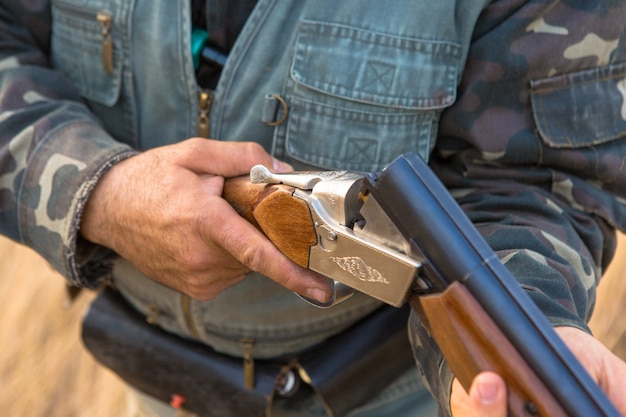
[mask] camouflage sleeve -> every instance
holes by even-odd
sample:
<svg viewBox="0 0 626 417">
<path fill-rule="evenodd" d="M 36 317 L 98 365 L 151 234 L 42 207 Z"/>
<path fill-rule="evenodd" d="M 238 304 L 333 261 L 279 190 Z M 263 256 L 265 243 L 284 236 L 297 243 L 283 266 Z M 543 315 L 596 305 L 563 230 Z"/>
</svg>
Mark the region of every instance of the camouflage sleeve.
<svg viewBox="0 0 626 417">
<path fill-rule="evenodd" d="M 626 172 L 623 167 L 626 156 L 626 58 L 625 1 L 595 2 L 499 0 L 491 3 L 481 16 L 476 26 L 457 101 L 442 117 L 436 149 L 431 162 L 432 166 L 497 253 L 522 286 L 554 325 L 574 326 L 589 332 L 586 323 L 593 311 L 596 285 L 615 251 L 615 229 L 626 230 Z M 416 320 L 411 323 L 417 357 L 432 391 L 442 406 L 441 415 L 449 414 L 450 371 L 442 360 L 432 360 L 437 349 Z"/>
<path fill-rule="evenodd" d="M 134 153 L 128 147 L 113 140 L 102 128 L 79 98 L 72 85 L 58 72 L 51 68 L 48 59 L 50 24 L 50 6 L 47 0 L 3 0 L 0 4 L 0 233 L 33 248 L 75 285 L 94 287 L 103 276 L 108 255 L 89 245 L 80 245 L 84 250 L 77 256 L 78 220 L 89 192 L 101 174 L 117 161 Z"/>
</svg>

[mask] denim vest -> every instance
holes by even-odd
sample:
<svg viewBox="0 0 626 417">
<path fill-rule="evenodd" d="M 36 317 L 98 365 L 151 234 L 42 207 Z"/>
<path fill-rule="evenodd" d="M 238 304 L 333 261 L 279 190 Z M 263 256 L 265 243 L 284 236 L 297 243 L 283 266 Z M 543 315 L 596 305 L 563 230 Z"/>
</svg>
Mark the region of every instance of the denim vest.
<svg viewBox="0 0 626 417">
<path fill-rule="evenodd" d="M 131 0 L 53 0 L 52 63 L 72 80 L 87 103 L 113 137 L 141 150 L 167 144 L 198 135 L 199 120 L 210 116 L 210 137 L 233 141 L 250 140 L 259 142 L 271 153 L 301 169 L 311 168 L 377 171 L 402 152 L 416 151 L 426 158 L 434 146 L 440 113 L 454 102 L 474 23 L 487 0 L 459 0 L 371 2 L 352 0 L 260 0 L 235 43 L 215 91 L 202 91 L 197 87 L 191 55 L 189 6 L 177 1 Z M 332 309 L 316 309 L 268 279 L 255 273 L 209 302 L 196 302 L 143 276 L 122 259 L 115 267 L 114 281 L 124 296 L 153 322 L 170 331 L 205 342 L 220 351 L 242 356 L 241 340 L 253 340 L 255 357 L 274 357 L 310 347 L 346 327 L 380 305 L 374 300 L 360 294 Z"/>
</svg>

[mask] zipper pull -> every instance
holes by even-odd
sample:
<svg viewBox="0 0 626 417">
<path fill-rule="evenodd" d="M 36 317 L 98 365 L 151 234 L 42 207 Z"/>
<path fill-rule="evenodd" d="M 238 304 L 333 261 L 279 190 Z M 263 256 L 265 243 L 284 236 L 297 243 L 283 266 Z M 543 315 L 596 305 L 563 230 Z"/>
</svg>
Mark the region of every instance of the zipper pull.
<svg viewBox="0 0 626 417">
<path fill-rule="evenodd" d="M 196 327 L 194 318 L 191 309 L 191 297 L 186 294 L 181 294 L 181 307 L 183 312 L 185 324 L 188 330 L 192 337 L 196 339 L 200 339 L 198 331 Z"/>
<path fill-rule="evenodd" d="M 206 138 L 210 138 L 210 120 L 209 115 L 211 108 L 213 97 L 211 93 L 204 90 L 199 90 L 199 100 L 198 105 L 199 109 L 198 124 L 197 132 L 199 137 Z"/>
<path fill-rule="evenodd" d="M 243 353 L 243 360 L 244 382 L 244 387 L 251 390 L 255 387 L 254 360 L 252 356 L 252 351 L 254 343 L 254 339 L 245 337 L 239 340 Z"/>
<path fill-rule="evenodd" d="M 97 20 L 101 26 L 102 32 L 102 62 L 104 70 L 108 73 L 113 73 L 113 44 L 112 39 L 110 34 L 110 30 L 112 25 L 112 16 L 107 12 L 101 11 L 97 13 Z"/>
</svg>

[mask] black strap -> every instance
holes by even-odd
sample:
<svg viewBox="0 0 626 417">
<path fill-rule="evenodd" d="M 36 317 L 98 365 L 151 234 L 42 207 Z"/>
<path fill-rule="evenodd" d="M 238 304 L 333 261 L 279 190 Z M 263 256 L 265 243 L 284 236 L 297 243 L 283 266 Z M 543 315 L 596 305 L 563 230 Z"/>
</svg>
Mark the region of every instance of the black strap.
<svg viewBox="0 0 626 417">
<path fill-rule="evenodd" d="M 286 367 L 302 368 L 308 375 L 315 390 L 320 396 L 331 416 L 340 417 L 373 397 L 414 364 L 406 329 L 408 307 L 401 309 L 385 306 L 342 333 L 331 338 L 315 348 L 294 357 L 277 360 L 255 360 L 255 390 L 244 389 L 242 360 L 218 353 L 206 345 L 179 337 L 147 323 L 144 317 L 127 303 L 120 294 L 111 289 L 105 289 L 92 303 L 83 321 L 82 336 L 84 345 L 98 361 L 115 372 L 130 385 L 164 402 L 181 404 L 182 408 L 203 417 L 224 416 L 262 416 L 275 392 Z"/>
</svg>

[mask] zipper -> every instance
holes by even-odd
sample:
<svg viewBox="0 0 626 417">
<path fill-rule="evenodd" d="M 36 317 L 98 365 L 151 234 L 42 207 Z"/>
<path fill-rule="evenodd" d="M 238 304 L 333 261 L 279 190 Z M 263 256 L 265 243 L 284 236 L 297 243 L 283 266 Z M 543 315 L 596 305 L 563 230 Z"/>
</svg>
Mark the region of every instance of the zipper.
<svg viewBox="0 0 626 417">
<path fill-rule="evenodd" d="M 207 90 L 199 89 L 198 109 L 199 113 L 198 118 L 197 125 L 198 123 L 197 132 L 198 136 L 204 138 L 210 138 L 210 119 L 209 117 L 213 100 L 213 94 Z"/>
<path fill-rule="evenodd" d="M 255 385 L 255 378 L 254 359 L 252 355 L 252 350 L 256 339 L 249 337 L 238 338 L 239 344 L 242 350 L 243 366 L 243 373 L 244 377 L 243 384 L 247 389 L 254 389 Z M 181 305 L 186 326 L 191 335 L 196 339 L 199 340 L 199 335 L 195 325 L 195 321 L 191 312 L 191 299 L 187 294 L 182 294 Z"/>
<path fill-rule="evenodd" d="M 255 364 L 253 354 L 254 345 L 259 340 L 265 340 L 251 337 L 242 337 L 215 332 L 205 329 L 206 333 L 222 339 L 226 339 L 238 342 L 242 352 L 243 378 L 243 386 L 247 389 L 253 390 L 255 387 Z M 185 312 L 186 318 L 189 314 L 189 319 L 192 320 L 190 312 L 187 305 L 187 309 Z M 304 381 L 311 379 L 305 375 L 301 375 Z M 270 339 L 274 342 L 280 339 L 273 337 Z M 307 372 L 302 369 L 300 372 Z"/>
<path fill-rule="evenodd" d="M 244 387 L 251 390 L 255 388 L 255 377 L 254 360 L 252 356 L 252 352 L 254 344 L 254 339 L 249 337 L 244 337 L 239 340 L 239 343 L 242 349 L 243 355 L 243 365 L 244 383 Z"/>
<path fill-rule="evenodd" d="M 196 339 L 200 339 L 198 332 L 195 325 L 195 321 L 191 313 L 190 301 L 190 297 L 186 294 L 182 294 L 181 302 L 181 306 L 186 326 L 191 335 Z"/>
<path fill-rule="evenodd" d="M 113 51 L 113 44 L 111 34 L 111 29 L 113 21 L 113 17 L 110 12 L 103 10 L 97 11 L 94 15 L 94 12 L 79 6 L 68 3 L 58 2 L 53 7 L 63 11 L 64 12 L 86 20 L 94 20 L 100 25 L 101 31 L 101 52 L 103 69 L 108 73 L 112 73 L 114 68 Z"/>
<path fill-rule="evenodd" d="M 203 330 L 208 334 L 212 334 L 219 338 L 239 341 L 238 342 L 242 352 L 243 378 L 243 384 L 245 388 L 252 390 L 255 386 L 255 364 L 253 354 L 253 349 L 257 339 L 250 337 L 242 337 L 212 332 L 208 329 Z M 181 305 L 186 326 L 191 335 L 198 340 L 200 339 L 191 310 L 191 299 L 187 294 L 182 294 Z M 300 370 L 301 376 L 306 382 L 307 376 L 301 373 L 305 370 Z M 278 339 L 274 337 L 270 340 L 275 341 Z"/>
<path fill-rule="evenodd" d="M 102 64 L 105 71 L 110 74 L 113 73 L 113 44 L 110 32 L 112 24 L 112 17 L 110 13 L 103 11 L 98 11 L 96 18 L 101 28 L 101 36 Z"/>
</svg>

